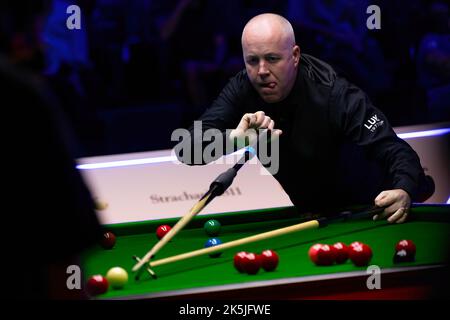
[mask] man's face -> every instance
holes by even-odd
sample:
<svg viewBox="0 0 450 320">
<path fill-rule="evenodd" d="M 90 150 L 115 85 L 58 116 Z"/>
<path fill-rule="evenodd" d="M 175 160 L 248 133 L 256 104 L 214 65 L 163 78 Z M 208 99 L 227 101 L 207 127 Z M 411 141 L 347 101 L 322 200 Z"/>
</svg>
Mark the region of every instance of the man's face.
<svg viewBox="0 0 450 320">
<path fill-rule="evenodd" d="M 261 37 L 256 35 L 254 36 L 247 36 L 243 41 L 243 51 L 246 68 L 249 79 L 255 89 L 265 102 L 270 103 L 279 102 L 288 96 L 295 82 L 300 55 L 300 50 L 298 46 L 288 43 L 283 39 L 279 37 Z"/>
</svg>

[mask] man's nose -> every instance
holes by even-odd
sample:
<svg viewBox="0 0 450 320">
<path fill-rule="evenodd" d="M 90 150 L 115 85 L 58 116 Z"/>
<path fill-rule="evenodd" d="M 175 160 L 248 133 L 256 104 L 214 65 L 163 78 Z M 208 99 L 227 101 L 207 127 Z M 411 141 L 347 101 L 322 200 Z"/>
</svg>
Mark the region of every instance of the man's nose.
<svg viewBox="0 0 450 320">
<path fill-rule="evenodd" d="M 268 69 L 266 64 L 265 61 L 261 61 L 259 64 L 258 72 L 258 76 L 262 76 L 261 77 L 269 75 L 269 69 Z"/>
</svg>

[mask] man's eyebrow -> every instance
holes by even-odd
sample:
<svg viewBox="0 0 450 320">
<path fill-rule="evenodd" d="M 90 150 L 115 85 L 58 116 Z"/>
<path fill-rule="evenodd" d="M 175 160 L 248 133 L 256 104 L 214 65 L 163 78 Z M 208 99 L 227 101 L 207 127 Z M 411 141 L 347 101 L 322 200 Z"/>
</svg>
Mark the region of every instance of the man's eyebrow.
<svg viewBox="0 0 450 320">
<path fill-rule="evenodd" d="M 267 52 L 269 53 L 265 53 L 261 56 L 279 56 L 283 55 L 281 53 L 273 52 Z M 259 55 L 255 54 L 248 54 L 244 56 L 246 57 L 244 58 L 248 58 L 259 57 Z"/>
</svg>

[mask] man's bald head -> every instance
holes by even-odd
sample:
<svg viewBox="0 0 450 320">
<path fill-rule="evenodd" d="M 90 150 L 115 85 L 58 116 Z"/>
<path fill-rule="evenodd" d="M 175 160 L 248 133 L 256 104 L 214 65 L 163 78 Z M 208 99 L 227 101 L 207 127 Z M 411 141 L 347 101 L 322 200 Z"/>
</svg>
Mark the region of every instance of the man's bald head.
<svg viewBox="0 0 450 320">
<path fill-rule="evenodd" d="M 288 20 L 281 16 L 276 14 L 266 13 L 253 17 L 244 27 L 242 35 L 242 45 L 244 46 L 246 42 L 255 40 L 264 41 L 275 41 L 278 43 L 291 47 L 295 45 L 295 35 L 292 26 Z"/>
<path fill-rule="evenodd" d="M 277 102 L 286 98 L 291 91 L 296 80 L 297 70 L 300 59 L 300 49 L 295 43 L 295 38 L 293 29 L 290 23 L 284 18 L 275 14 L 262 14 L 251 19 L 244 28 L 242 35 L 242 45 L 243 53 L 247 74 L 250 81 L 255 89 L 264 100 L 269 103 Z"/>
</svg>

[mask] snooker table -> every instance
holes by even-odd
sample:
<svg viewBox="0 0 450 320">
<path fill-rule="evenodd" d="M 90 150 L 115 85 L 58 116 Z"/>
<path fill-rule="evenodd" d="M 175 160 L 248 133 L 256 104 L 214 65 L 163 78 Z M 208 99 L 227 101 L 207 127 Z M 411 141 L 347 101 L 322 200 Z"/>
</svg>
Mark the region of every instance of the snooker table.
<svg viewBox="0 0 450 320">
<path fill-rule="evenodd" d="M 411 210 L 409 221 L 403 224 L 390 224 L 385 220 L 375 222 L 367 218 L 353 219 L 334 223 L 322 228 L 305 230 L 228 249 L 215 259 L 205 255 L 155 267 L 156 279 L 151 278 L 145 271 L 137 282 L 131 269 L 136 262 L 132 259 L 132 255 L 144 256 L 158 240 L 155 234 L 157 227 L 162 224 L 174 225 L 179 219 L 157 220 L 110 225 L 106 225 L 105 229 L 112 231 L 117 237 L 115 248 L 105 250 L 99 245 L 85 251 L 82 258 L 82 270 L 85 278 L 97 274 L 105 275 L 109 268 L 119 265 L 129 272 L 129 280 L 123 289 L 110 289 L 94 299 L 161 299 L 165 300 L 184 299 L 266 299 L 270 300 L 313 299 L 416 299 L 433 297 L 439 284 L 443 285 L 441 274 L 445 276 L 448 269 L 450 222 L 450 205 L 438 205 L 416 204 Z M 167 244 L 158 253 L 152 261 L 182 253 L 203 248 L 208 237 L 203 228 L 204 222 L 212 218 L 220 221 L 222 227 L 218 237 L 225 242 L 299 223 L 312 218 L 300 215 L 291 207 L 197 216 Z M 355 241 L 361 241 L 372 247 L 373 257 L 369 264 L 379 266 L 381 270 L 381 289 L 368 289 L 366 283 L 368 278 L 367 267 L 355 267 L 349 259 L 345 264 L 326 266 L 315 266 L 309 258 L 308 250 L 315 243 L 332 244 L 339 241 L 348 245 Z M 233 255 L 241 250 L 258 253 L 266 249 L 274 249 L 281 259 L 276 270 L 268 273 L 262 269 L 255 275 L 240 273 L 233 266 Z M 397 242 L 403 239 L 410 239 L 417 245 L 416 261 L 398 264 L 393 263 L 394 248 Z"/>
</svg>

